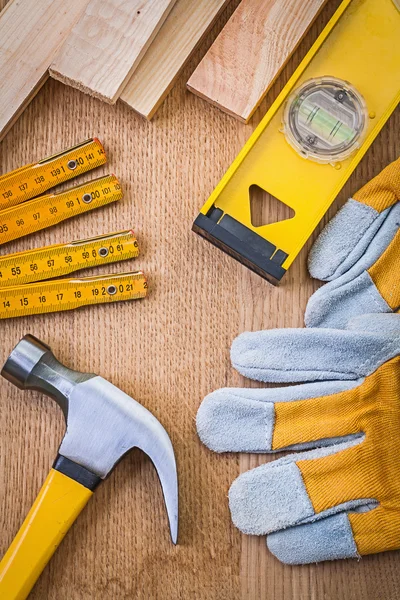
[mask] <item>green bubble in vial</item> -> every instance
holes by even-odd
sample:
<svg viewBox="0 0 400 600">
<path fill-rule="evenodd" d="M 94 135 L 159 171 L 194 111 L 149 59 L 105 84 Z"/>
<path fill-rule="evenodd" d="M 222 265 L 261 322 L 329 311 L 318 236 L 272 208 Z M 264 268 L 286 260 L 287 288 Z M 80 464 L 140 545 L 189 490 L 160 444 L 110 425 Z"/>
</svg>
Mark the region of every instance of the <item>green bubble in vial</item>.
<svg viewBox="0 0 400 600">
<path fill-rule="evenodd" d="M 304 99 L 299 108 L 299 120 L 301 124 L 311 131 L 317 136 L 332 145 L 338 145 L 348 142 L 354 137 L 355 131 L 338 118 L 319 106 Z"/>
</svg>

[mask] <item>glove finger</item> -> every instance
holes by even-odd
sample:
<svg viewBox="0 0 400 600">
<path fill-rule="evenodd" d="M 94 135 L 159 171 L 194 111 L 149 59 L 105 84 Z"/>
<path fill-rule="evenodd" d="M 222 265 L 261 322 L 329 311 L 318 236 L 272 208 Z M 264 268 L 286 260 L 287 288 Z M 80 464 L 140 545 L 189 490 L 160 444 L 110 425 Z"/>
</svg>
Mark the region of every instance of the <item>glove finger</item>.
<svg viewBox="0 0 400 600">
<path fill-rule="evenodd" d="M 369 510 L 379 505 L 376 499 L 364 493 L 360 495 L 359 490 L 363 491 L 370 490 L 372 484 L 368 470 L 361 471 L 358 467 L 365 437 L 362 433 L 359 437 L 331 446 L 297 454 L 290 455 L 242 474 L 233 482 L 229 492 L 229 505 L 234 525 L 244 533 L 255 535 L 263 535 L 298 525 L 322 519 L 336 513 L 358 510 Z"/>
<path fill-rule="evenodd" d="M 308 463 L 319 473 L 323 470 L 325 465 L 321 461 L 343 451 L 348 451 L 363 441 L 363 436 L 331 446 L 297 454 L 293 454 L 243 473 L 233 482 L 229 491 L 229 505 L 233 523 L 244 533 L 255 535 L 262 535 L 297 525 L 308 519 L 316 520 L 317 514 L 310 496 L 301 470 L 297 462 Z M 361 501 L 349 502 L 344 506 L 342 501 L 336 502 L 335 494 L 332 494 L 332 504 L 325 507 L 319 516 L 323 517 L 325 512 L 335 506 L 337 513 L 356 505 Z M 329 496 L 335 481 L 331 479 L 326 490 Z M 368 503 L 372 499 L 368 499 L 360 502 Z"/>
<path fill-rule="evenodd" d="M 309 521 L 288 529 L 277 531 L 267 536 L 267 545 L 271 552 L 281 561 L 290 564 L 302 564 L 344 558 L 355 558 L 369 554 L 398 549 L 400 545 L 400 520 L 397 515 L 397 511 L 393 504 L 386 506 L 375 501 L 352 506 L 350 511 L 346 510 L 335 514 L 324 516 L 319 515 L 319 520 Z"/>
<path fill-rule="evenodd" d="M 400 159 L 397 159 L 383 170 L 380 174 L 370 181 L 350 199 L 324 229 L 311 250 L 309 257 L 309 269 L 312 276 L 325 281 L 334 279 L 344 273 L 355 264 L 364 253 L 379 228 L 388 215 L 388 210 L 397 203 L 400 198 Z"/>
<path fill-rule="evenodd" d="M 347 512 L 342 512 L 323 519 L 289 528 L 272 533 L 267 536 L 267 545 L 272 554 L 280 561 L 287 564 L 307 564 L 329 560 L 352 558 L 360 558 Z"/>
<path fill-rule="evenodd" d="M 276 450 L 273 446 L 273 438 L 274 430 L 277 420 L 277 405 L 282 404 L 287 405 L 292 402 L 317 398 L 323 403 L 328 402 L 329 396 L 351 389 L 361 384 L 357 381 L 333 381 L 309 383 L 282 388 L 261 389 L 247 388 L 242 389 L 234 388 L 226 388 L 218 390 L 208 395 L 203 401 L 198 410 L 196 421 L 198 434 L 202 442 L 210 449 L 217 452 L 271 452 Z M 307 419 L 313 432 L 317 434 L 318 440 L 297 444 L 291 444 L 290 448 L 303 449 L 319 446 L 331 445 L 341 440 L 340 436 L 328 437 L 329 431 L 321 433 L 314 428 L 314 419 L 310 419 L 307 413 Z M 324 422 L 319 418 L 321 413 L 317 412 L 315 425 L 323 426 Z M 304 439 L 304 430 L 301 420 L 300 424 L 299 439 Z M 289 430 L 294 436 L 295 430 L 295 423 L 291 423 Z M 340 426 L 345 426 L 344 420 L 340 416 Z M 336 405 L 332 408 L 336 412 Z"/>
<path fill-rule="evenodd" d="M 391 313 L 392 309 L 382 296 L 368 272 L 366 271 L 354 279 L 338 286 L 340 278 L 327 284 L 311 296 L 308 302 L 305 313 L 305 323 L 307 328 L 334 328 L 345 329 L 350 319 L 359 315 L 374 313 Z M 335 284 L 332 289 L 331 284 Z"/>
<path fill-rule="evenodd" d="M 351 380 L 358 379 L 371 373 L 379 366 L 397 354 L 400 349 L 400 338 L 396 335 L 364 332 L 320 328 L 322 329 L 285 329 L 243 333 L 234 340 L 231 350 L 232 365 L 244 376 L 261 381 L 279 383 L 330 380 Z"/>
<path fill-rule="evenodd" d="M 364 254 L 379 230 L 389 215 L 390 209 L 379 213 L 373 208 L 360 203 L 353 199 L 349 199 L 324 228 L 314 243 L 309 253 L 308 260 L 308 269 L 311 277 L 324 281 L 331 281 L 342 275 L 355 265 Z"/>
<path fill-rule="evenodd" d="M 397 282 L 398 265 L 400 258 L 400 203 L 395 206 L 390 215 L 361 259 L 348 271 L 319 289 L 310 298 L 306 308 L 305 321 L 307 327 L 345 327 L 348 320 L 354 316 L 371 312 L 392 312 L 400 302 L 400 287 Z"/>
</svg>

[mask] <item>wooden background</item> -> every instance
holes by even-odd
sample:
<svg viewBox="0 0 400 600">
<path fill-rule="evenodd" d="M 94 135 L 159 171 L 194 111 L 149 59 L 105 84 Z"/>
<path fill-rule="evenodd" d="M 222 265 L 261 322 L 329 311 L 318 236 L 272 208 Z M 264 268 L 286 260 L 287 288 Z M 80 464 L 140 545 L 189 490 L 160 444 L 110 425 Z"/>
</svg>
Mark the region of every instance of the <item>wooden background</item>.
<svg viewBox="0 0 400 600">
<path fill-rule="evenodd" d="M 280 289 L 276 289 L 189 231 L 195 215 L 339 2 L 331 0 L 248 127 L 185 91 L 185 82 L 237 4 L 233 0 L 192 59 L 151 125 L 120 103 L 112 107 L 54 81 L 48 81 L 0 145 L 0 174 L 96 135 L 104 142 L 110 162 L 86 178 L 113 171 L 120 177 L 126 194 L 123 201 L 1 248 L 7 253 L 134 227 L 143 254 L 130 264 L 109 265 L 108 272 L 141 267 L 148 275 L 152 294 L 142 302 L 89 307 L 75 312 L 23 318 L 1 322 L 1 365 L 19 338 L 29 331 L 51 345 L 59 359 L 77 370 L 98 372 L 141 402 L 158 417 L 170 434 L 176 451 L 180 481 L 180 534 L 177 548 L 170 542 L 160 486 L 150 461 L 140 451 L 131 452 L 98 490 L 42 575 L 31 596 L 33 600 L 126 600 L 130 599 L 273 600 L 394 600 L 400 598 L 400 553 L 389 553 L 361 559 L 301 567 L 283 566 L 267 551 L 264 538 L 244 537 L 231 524 L 227 503 L 228 486 L 239 473 L 269 459 L 264 456 L 215 455 L 201 445 L 195 431 L 195 415 L 202 398 L 212 390 L 225 385 L 249 385 L 229 366 L 229 343 L 241 330 L 302 325 L 306 300 L 318 284 L 309 279 L 305 265 L 307 248 L 301 253 Z M 32 392 L 22 393 L 2 379 L 0 383 L 0 555 L 6 550 L 33 501 L 53 461 L 64 431 L 61 410 L 49 399 Z M 400 112 L 395 113 L 331 209 L 331 216 L 348 196 L 400 154 L 399 132 Z M 267 206 L 265 214 L 276 214 Z"/>
</svg>

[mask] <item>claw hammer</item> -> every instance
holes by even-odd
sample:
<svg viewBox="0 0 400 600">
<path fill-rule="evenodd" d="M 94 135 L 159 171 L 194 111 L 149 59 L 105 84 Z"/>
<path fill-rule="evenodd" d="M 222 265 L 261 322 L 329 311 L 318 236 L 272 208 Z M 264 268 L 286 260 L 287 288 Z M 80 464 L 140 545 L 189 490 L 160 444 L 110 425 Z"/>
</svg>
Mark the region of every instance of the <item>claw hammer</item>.
<svg viewBox="0 0 400 600">
<path fill-rule="evenodd" d="M 0 599 L 5 600 L 25 600 L 38 578 L 68 530 L 90 498 L 97 485 L 108 476 L 120 459 L 133 447 L 139 448 L 149 456 L 157 471 L 161 484 L 169 520 L 172 542 L 176 544 L 178 524 L 178 492 L 176 462 L 170 438 L 158 420 L 144 407 L 106 380 L 93 374 L 86 374 L 71 370 L 57 361 L 49 347 L 31 335 L 26 335 L 16 346 L 5 363 L 1 375 L 21 389 L 31 389 L 43 392 L 55 400 L 61 408 L 65 416 L 67 428 L 54 464 L 28 515 L 0 564 Z"/>
</svg>

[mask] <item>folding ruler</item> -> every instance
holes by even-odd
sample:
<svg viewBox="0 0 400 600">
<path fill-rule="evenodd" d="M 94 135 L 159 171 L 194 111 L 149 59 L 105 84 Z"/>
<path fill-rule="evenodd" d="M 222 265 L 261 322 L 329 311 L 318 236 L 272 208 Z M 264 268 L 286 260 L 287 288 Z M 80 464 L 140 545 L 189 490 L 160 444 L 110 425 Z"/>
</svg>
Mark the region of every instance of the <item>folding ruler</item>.
<svg viewBox="0 0 400 600">
<path fill-rule="evenodd" d="M 0 211 L 0 245 L 54 225 L 70 218 L 121 199 L 123 195 L 119 181 L 114 175 L 109 175 L 82 184 L 62 192 L 44 195 Z"/>
<path fill-rule="evenodd" d="M 103 146 L 97 138 L 92 138 L 73 147 L 46 158 L 36 163 L 29 164 L 0 177 L 0 210 L 10 207 L 30 199 L 57 185 L 99 166 L 106 162 L 106 156 Z"/>
<path fill-rule="evenodd" d="M 0 256 L 0 319 L 70 310 L 86 305 L 144 298 L 147 294 L 147 279 L 141 271 L 82 278 L 64 278 L 67 274 L 82 269 L 137 257 L 139 253 L 137 241 L 133 232 L 129 230 L 65 244 L 60 244 L 4 256 Z M 64 191 L 33 197 L 60 183 L 105 163 L 106 159 L 103 147 L 98 139 L 94 138 L 38 162 L 23 167 L 0 177 L 0 245 L 51 226 L 64 220 L 121 199 L 123 194 L 118 179 L 113 175 L 104 176 L 84 183 Z M 59 279 L 48 278 L 63 277 Z"/>
<path fill-rule="evenodd" d="M 397 0 L 344 0 L 201 210 L 193 225 L 193 230 L 272 283 L 279 282 L 397 105 L 400 99 L 400 12 Z M 295 215 L 289 219 L 257 227 L 252 224 L 248 189 L 254 184 L 293 209 Z"/>
<path fill-rule="evenodd" d="M 0 257 L 0 319 L 70 310 L 86 305 L 144 298 L 147 293 L 147 281 L 142 271 L 101 275 L 93 277 L 44 280 L 50 277 L 59 277 L 81 269 L 138 257 L 139 251 L 137 241 L 133 232 L 129 230 L 65 244 L 56 245 Z"/>
</svg>

